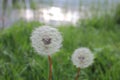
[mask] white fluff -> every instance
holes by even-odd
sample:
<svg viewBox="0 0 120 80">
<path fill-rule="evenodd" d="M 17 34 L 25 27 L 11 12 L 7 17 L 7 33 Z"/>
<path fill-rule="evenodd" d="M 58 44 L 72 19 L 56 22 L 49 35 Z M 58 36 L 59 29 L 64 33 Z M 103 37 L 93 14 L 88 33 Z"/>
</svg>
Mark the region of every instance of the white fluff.
<svg viewBox="0 0 120 80">
<path fill-rule="evenodd" d="M 59 50 L 62 45 L 62 37 L 59 31 L 55 28 L 53 28 L 49 26 L 42 26 L 40 27 L 35 29 L 32 34 L 31 36 L 31 40 L 33 48 L 38 52 L 38 54 L 46 55 L 50 55 L 58 51 L 59 51 Z"/>
<path fill-rule="evenodd" d="M 88 48 L 79 48 L 75 50 L 72 56 L 72 61 L 74 65 L 78 68 L 85 68 L 89 66 L 93 63 L 94 57 L 94 56 Z"/>
</svg>

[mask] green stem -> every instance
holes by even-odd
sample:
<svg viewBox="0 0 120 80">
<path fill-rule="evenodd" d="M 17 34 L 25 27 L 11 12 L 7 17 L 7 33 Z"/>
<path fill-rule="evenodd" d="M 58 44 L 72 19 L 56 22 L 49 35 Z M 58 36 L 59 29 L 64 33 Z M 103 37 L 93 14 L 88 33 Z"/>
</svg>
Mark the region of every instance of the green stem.
<svg viewBox="0 0 120 80">
<path fill-rule="evenodd" d="M 52 80 L 52 61 L 50 56 L 48 56 L 49 66 L 49 76 L 48 80 Z"/>
<path fill-rule="evenodd" d="M 75 80 L 78 80 L 80 73 L 80 68 L 78 68 L 78 70 Z"/>
</svg>

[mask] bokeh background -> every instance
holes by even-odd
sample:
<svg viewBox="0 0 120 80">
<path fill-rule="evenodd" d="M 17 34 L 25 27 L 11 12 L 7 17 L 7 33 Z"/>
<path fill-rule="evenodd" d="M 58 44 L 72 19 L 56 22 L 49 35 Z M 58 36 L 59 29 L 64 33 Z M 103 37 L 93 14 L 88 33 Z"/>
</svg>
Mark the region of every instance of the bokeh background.
<svg viewBox="0 0 120 80">
<path fill-rule="evenodd" d="M 120 24 L 120 0 L 0 0 L 0 80 L 47 80 L 48 78 L 48 64 L 47 57 L 38 55 L 33 49 L 31 45 L 30 37 L 33 30 L 37 27 L 44 25 L 49 25 L 53 27 L 58 28 L 59 30 L 62 34 L 64 39 L 63 44 L 63 46 L 60 51 L 55 54 L 52 56 L 53 66 L 53 80 L 74 80 L 76 73 L 77 70 L 71 61 L 71 56 L 73 52 L 76 48 L 83 47 L 89 47 L 95 56 L 95 60 L 93 65 L 88 68 L 81 70 L 80 76 L 79 80 L 120 80 Z"/>
</svg>

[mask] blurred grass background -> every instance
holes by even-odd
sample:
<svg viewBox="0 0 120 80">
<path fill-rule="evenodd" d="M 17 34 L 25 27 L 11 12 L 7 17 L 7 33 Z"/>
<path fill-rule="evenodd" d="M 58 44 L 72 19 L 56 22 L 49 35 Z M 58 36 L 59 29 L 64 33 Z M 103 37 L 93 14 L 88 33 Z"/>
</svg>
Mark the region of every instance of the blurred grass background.
<svg viewBox="0 0 120 80">
<path fill-rule="evenodd" d="M 118 6 L 115 11 L 114 15 L 105 14 L 98 18 L 95 15 L 92 19 L 80 20 L 78 23 L 77 27 L 73 25 L 62 25 L 58 27 L 58 28 L 62 34 L 64 39 L 63 44 L 63 46 L 59 52 L 52 56 L 53 66 L 53 80 L 74 80 L 74 78 L 76 74 L 77 69 L 73 65 L 71 61 L 71 55 L 76 48 L 81 47 L 86 47 L 90 48 L 95 56 L 95 60 L 93 65 L 88 68 L 81 70 L 80 76 L 79 80 L 120 80 L 120 29 L 120 9 Z M 20 20 L 12 25 L 10 28 L 2 29 L 0 32 L 0 80 L 47 80 L 48 78 L 48 64 L 47 57 L 44 57 L 37 54 L 33 49 L 31 45 L 30 38 L 32 30 L 33 30 L 37 27 L 42 25 L 44 25 L 39 22 L 34 21 L 32 22 L 27 22 Z"/>
</svg>

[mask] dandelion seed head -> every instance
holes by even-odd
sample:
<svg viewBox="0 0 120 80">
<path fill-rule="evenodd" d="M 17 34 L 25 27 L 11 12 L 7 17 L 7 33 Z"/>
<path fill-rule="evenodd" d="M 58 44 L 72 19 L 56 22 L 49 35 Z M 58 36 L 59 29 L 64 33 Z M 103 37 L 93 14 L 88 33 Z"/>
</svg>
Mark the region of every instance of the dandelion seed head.
<svg viewBox="0 0 120 80">
<path fill-rule="evenodd" d="M 59 51 L 59 50 L 62 45 L 62 36 L 60 32 L 55 28 L 53 28 L 49 26 L 42 26 L 38 28 L 37 28 L 32 32 L 31 39 L 32 45 L 34 49 L 38 52 L 38 54 L 46 55 L 50 55 L 58 51 Z"/>
<path fill-rule="evenodd" d="M 91 51 L 87 48 L 79 48 L 75 50 L 72 56 L 72 61 L 74 65 L 78 68 L 85 68 L 89 66 L 93 63 L 94 59 L 94 56 Z"/>
</svg>

